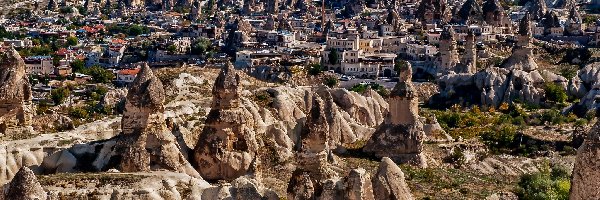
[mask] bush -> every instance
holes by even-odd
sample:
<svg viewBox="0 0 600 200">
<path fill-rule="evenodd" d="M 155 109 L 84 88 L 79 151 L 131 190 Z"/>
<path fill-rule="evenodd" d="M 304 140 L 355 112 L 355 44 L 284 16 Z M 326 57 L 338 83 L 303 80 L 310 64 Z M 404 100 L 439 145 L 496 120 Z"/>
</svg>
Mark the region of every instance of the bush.
<svg viewBox="0 0 600 200">
<path fill-rule="evenodd" d="M 545 88 L 545 96 L 547 100 L 553 101 L 559 103 L 564 103 L 568 98 L 568 97 L 565 90 L 559 85 L 555 83 L 546 83 Z"/>
<path fill-rule="evenodd" d="M 76 119 L 80 119 L 84 120 L 89 118 L 90 116 L 87 110 L 80 107 L 71 107 L 69 110 L 69 116 L 72 118 Z"/>
<path fill-rule="evenodd" d="M 486 131 L 482 133 L 481 138 L 486 145 L 493 151 L 498 152 L 513 147 L 514 143 L 517 133 L 517 127 L 513 125 L 509 124 L 502 124 L 504 125 L 495 126 L 492 130 Z"/>
<path fill-rule="evenodd" d="M 338 79 L 332 76 L 328 76 L 330 77 L 326 77 L 324 81 L 324 84 L 328 86 L 329 87 L 333 87 L 337 86 L 338 82 Z"/>
<path fill-rule="evenodd" d="M 570 176 L 567 170 L 563 168 L 554 167 L 551 171 L 547 168 L 535 173 L 523 175 L 520 179 L 516 193 L 519 197 L 519 199 L 528 200 L 541 200 L 545 199 L 560 200 L 565 200 L 569 199 L 570 181 Z"/>
<path fill-rule="evenodd" d="M 66 87 L 60 87 L 62 88 L 55 89 L 51 91 L 51 98 L 55 105 L 59 105 L 65 102 L 65 101 L 70 95 L 70 90 Z"/>
</svg>

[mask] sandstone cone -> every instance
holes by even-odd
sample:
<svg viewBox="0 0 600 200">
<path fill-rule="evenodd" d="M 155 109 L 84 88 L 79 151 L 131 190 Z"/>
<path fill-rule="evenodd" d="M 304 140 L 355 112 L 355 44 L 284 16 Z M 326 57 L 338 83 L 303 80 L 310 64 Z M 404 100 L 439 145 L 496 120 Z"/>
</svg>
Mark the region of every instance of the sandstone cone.
<svg viewBox="0 0 600 200">
<path fill-rule="evenodd" d="M 41 186 L 32 170 L 26 167 L 21 167 L 20 169 L 9 184 L 5 195 L 5 199 L 10 200 L 43 200 L 47 199 L 46 193 Z"/>
<path fill-rule="evenodd" d="M 132 172 L 164 169 L 189 174 L 187 175 L 198 177 L 199 175 L 191 166 L 182 154 L 175 137 L 167 128 L 163 114 L 164 110 L 163 104 L 165 99 L 163 86 L 159 79 L 154 75 L 146 63 L 142 68 L 129 90 L 126 99 L 125 108 L 122 120 L 123 133 L 119 143 L 124 152 L 123 158 L 121 160 L 121 169 L 125 172 Z"/>
<path fill-rule="evenodd" d="M 409 188 L 405 181 L 404 174 L 401 170 L 390 158 L 384 157 L 378 168 L 377 172 L 375 176 L 372 180 L 373 188 L 373 192 L 375 199 L 405 200 L 412 200 L 413 198 Z"/>
<path fill-rule="evenodd" d="M 600 123 L 596 123 L 592 129 L 589 132 L 587 137 L 579 148 L 577 154 L 572 175 L 570 198 L 572 200 L 600 199 L 600 182 L 597 181 L 600 179 L 600 157 Z"/>
<path fill-rule="evenodd" d="M 31 125 L 32 113 L 31 101 L 32 97 L 31 88 L 26 75 L 26 67 L 23 60 L 14 48 L 10 47 L 0 57 L 0 135 L 23 127 Z"/>
<path fill-rule="evenodd" d="M 214 180 L 232 180 L 248 173 L 252 163 L 255 159 L 258 146 L 254 130 L 252 114 L 240 106 L 240 89 L 239 91 L 240 78 L 230 62 L 220 73 L 215 82 L 213 90 L 213 99 L 211 110 L 207 116 L 204 127 L 194 151 L 194 157 L 196 166 L 200 173 L 205 179 Z"/>
</svg>

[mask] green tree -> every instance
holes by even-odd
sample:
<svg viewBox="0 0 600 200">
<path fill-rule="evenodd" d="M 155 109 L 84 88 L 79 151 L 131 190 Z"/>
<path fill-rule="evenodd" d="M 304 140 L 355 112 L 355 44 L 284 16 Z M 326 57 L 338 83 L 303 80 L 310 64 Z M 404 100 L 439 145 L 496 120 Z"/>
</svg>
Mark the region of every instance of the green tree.
<svg viewBox="0 0 600 200">
<path fill-rule="evenodd" d="M 207 52 L 212 50 L 211 47 L 212 47 L 211 44 L 210 40 L 208 40 L 204 38 L 203 38 L 199 40 L 198 40 L 193 44 L 191 49 L 191 53 L 197 55 L 203 55 Z"/>
<path fill-rule="evenodd" d="M 333 65 L 337 64 L 339 59 L 339 54 L 337 50 L 335 49 L 331 49 L 330 54 L 329 52 L 328 59 L 330 64 Z"/>
<path fill-rule="evenodd" d="M 173 54 L 174 52 L 175 54 L 177 50 L 177 46 L 173 44 L 171 46 L 170 44 L 167 48 L 167 51 Z"/>
<path fill-rule="evenodd" d="M 308 70 L 308 74 L 312 75 L 316 75 L 320 74 L 323 70 L 323 67 L 319 64 L 310 64 Z"/>
<path fill-rule="evenodd" d="M 73 36 L 69 37 L 66 40 L 68 45 L 71 46 L 76 46 L 78 43 L 78 38 Z"/>
<path fill-rule="evenodd" d="M 72 62 L 71 62 L 70 66 L 71 66 L 73 72 L 81 73 L 81 72 L 85 70 L 85 62 L 82 60 L 78 59 L 76 60 Z"/>
<path fill-rule="evenodd" d="M 93 80 L 93 82 L 98 83 L 110 83 L 115 78 L 113 73 L 110 71 L 103 68 L 99 66 L 96 65 L 81 71 L 81 73 L 91 76 Z"/>
<path fill-rule="evenodd" d="M 64 103 L 66 99 L 70 96 L 70 90 L 66 87 L 60 87 L 62 88 L 58 88 L 51 91 L 51 98 L 55 105 L 58 105 Z"/>
<path fill-rule="evenodd" d="M 407 61 L 398 59 L 398 61 L 397 59 L 394 65 L 394 70 L 397 72 L 399 72 L 407 69 L 409 65 L 409 63 Z"/>
</svg>

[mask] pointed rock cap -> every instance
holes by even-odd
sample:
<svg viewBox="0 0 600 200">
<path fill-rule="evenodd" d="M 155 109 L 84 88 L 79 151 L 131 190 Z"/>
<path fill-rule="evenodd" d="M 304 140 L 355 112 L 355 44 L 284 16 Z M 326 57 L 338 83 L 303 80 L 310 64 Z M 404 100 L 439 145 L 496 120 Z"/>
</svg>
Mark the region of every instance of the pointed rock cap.
<svg viewBox="0 0 600 200">
<path fill-rule="evenodd" d="M 0 56 L 0 100 L 8 100 L 12 101 L 15 100 L 21 101 L 22 100 L 31 100 L 31 93 L 25 69 L 25 64 L 22 58 L 20 57 L 18 52 L 11 46 Z"/>
<path fill-rule="evenodd" d="M 498 0 L 486 0 L 483 5 L 482 10 L 484 14 L 492 12 L 491 13 L 497 12 L 500 13 L 504 13 L 504 9 Z"/>
<path fill-rule="evenodd" d="M 7 48 L 3 55 L 0 59 L 0 70 L 3 70 L 8 69 L 17 73 L 22 74 L 24 75 L 26 69 L 25 64 L 23 60 L 19 54 L 18 51 L 16 51 L 12 45 L 8 48 Z"/>
<path fill-rule="evenodd" d="M 412 200 L 413 197 L 409 188 L 405 181 L 404 173 L 402 171 L 391 159 L 387 157 L 383 157 L 374 178 L 372 179 L 373 187 L 373 192 L 376 199 L 399 199 Z"/>
<path fill-rule="evenodd" d="M 213 108 L 227 108 L 238 107 L 239 105 L 240 88 L 239 86 L 241 82 L 240 77 L 235 70 L 233 64 L 229 61 L 221 71 L 215 81 L 212 92 L 213 96 Z"/>
<path fill-rule="evenodd" d="M 15 200 L 24 200 L 37 199 L 42 200 L 47 199 L 47 195 L 38 181 L 35 175 L 32 170 L 26 167 L 21 167 L 20 169 L 8 185 L 8 187 L 6 195 L 6 199 Z"/>
<path fill-rule="evenodd" d="M 158 108 L 162 107 L 165 99 L 165 92 L 162 84 L 160 80 L 155 76 L 150 68 L 146 62 L 141 67 L 141 68 L 134 81 L 131 85 L 128 92 L 127 97 L 127 102 L 132 104 L 137 107 L 145 107 Z"/>
</svg>

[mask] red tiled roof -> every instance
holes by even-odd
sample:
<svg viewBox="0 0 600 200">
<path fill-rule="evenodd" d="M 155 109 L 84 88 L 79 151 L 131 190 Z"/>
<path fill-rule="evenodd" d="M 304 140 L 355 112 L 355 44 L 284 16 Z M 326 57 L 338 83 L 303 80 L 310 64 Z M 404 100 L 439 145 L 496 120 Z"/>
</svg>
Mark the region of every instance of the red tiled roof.
<svg viewBox="0 0 600 200">
<path fill-rule="evenodd" d="M 134 69 L 124 69 L 119 71 L 118 74 L 123 75 L 137 75 L 139 73 L 140 69 L 141 68 L 136 68 Z"/>
</svg>

